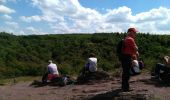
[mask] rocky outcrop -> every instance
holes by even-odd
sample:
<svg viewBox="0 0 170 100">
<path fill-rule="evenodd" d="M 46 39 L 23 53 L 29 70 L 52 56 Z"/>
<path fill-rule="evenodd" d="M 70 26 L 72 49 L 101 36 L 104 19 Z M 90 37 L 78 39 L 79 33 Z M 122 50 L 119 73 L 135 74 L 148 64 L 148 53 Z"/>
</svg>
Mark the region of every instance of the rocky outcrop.
<svg viewBox="0 0 170 100">
<path fill-rule="evenodd" d="M 79 99 L 84 100 L 152 100 L 154 99 L 154 95 L 149 93 L 147 90 L 138 91 L 126 92 L 121 92 L 121 91 L 120 89 L 116 89 L 118 90 L 114 90 L 109 92 L 93 95 L 83 96 L 79 96 L 72 99 L 75 100 L 81 100 Z"/>
<path fill-rule="evenodd" d="M 110 78 L 109 74 L 103 71 L 98 71 L 91 73 L 87 73 L 84 75 L 82 75 L 78 76 L 77 80 L 77 84 L 83 84 L 91 82 L 92 84 L 93 81 L 100 80 L 108 80 Z"/>
</svg>

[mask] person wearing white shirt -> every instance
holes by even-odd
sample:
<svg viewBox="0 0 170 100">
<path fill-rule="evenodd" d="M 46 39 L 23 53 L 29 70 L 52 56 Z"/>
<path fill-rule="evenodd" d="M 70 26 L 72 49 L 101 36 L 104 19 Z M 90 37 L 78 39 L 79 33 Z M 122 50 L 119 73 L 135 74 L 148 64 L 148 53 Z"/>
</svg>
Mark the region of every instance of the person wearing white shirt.
<svg viewBox="0 0 170 100">
<path fill-rule="evenodd" d="M 135 75 L 140 74 L 141 70 L 140 71 L 139 63 L 137 59 L 137 57 L 138 56 L 134 55 L 132 57 L 133 61 L 132 59 L 132 66 L 130 70 L 130 74 L 133 75 Z"/>
<path fill-rule="evenodd" d="M 47 83 L 47 80 L 50 80 L 54 78 L 59 76 L 59 74 L 58 70 L 57 65 L 52 62 L 52 60 L 49 60 L 49 64 L 48 64 L 46 73 L 43 75 L 42 80 L 43 83 Z"/>
<path fill-rule="evenodd" d="M 50 63 L 47 68 L 49 69 L 47 69 L 49 74 L 58 75 L 59 75 L 58 68 L 57 70 L 57 66 L 58 65 L 54 64 L 51 60 L 49 61 Z"/>
<path fill-rule="evenodd" d="M 87 63 L 86 63 L 84 68 L 83 69 L 82 73 L 83 75 L 87 72 L 96 72 L 97 70 L 97 58 L 96 58 L 94 53 L 91 53 L 89 56 L 88 60 L 87 58 Z"/>
<path fill-rule="evenodd" d="M 91 58 L 88 58 L 88 64 L 89 62 L 88 66 L 89 64 L 88 68 L 90 72 L 94 72 L 97 71 L 97 58 L 93 57 L 89 57 Z"/>
</svg>

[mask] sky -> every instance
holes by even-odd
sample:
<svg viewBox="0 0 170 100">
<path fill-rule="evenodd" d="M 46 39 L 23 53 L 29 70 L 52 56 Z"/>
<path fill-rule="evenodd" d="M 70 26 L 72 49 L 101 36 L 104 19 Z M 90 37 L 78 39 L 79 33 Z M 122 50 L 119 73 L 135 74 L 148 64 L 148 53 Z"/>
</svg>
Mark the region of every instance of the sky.
<svg viewBox="0 0 170 100">
<path fill-rule="evenodd" d="M 161 34 L 170 34 L 170 0 L 0 0 L 0 32 L 7 32 L 12 33 L 16 35 L 30 35 L 37 34 L 35 35 L 53 34 L 59 34 L 86 33 L 117 32 L 126 32 L 129 27 L 135 27 L 140 33 Z"/>
</svg>

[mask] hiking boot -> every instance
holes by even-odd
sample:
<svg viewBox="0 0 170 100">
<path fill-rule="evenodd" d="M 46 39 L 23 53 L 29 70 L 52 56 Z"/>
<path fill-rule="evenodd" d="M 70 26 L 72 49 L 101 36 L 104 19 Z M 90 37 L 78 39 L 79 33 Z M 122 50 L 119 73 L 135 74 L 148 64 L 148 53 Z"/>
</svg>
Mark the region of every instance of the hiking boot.
<svg viewBox="0 0 170 100">
<path fill-rule="evenodd" d="M 122 92 L 129 92 L 135 90 L 131 88 L 132 89 L 122 89 Z"/>
</svg>

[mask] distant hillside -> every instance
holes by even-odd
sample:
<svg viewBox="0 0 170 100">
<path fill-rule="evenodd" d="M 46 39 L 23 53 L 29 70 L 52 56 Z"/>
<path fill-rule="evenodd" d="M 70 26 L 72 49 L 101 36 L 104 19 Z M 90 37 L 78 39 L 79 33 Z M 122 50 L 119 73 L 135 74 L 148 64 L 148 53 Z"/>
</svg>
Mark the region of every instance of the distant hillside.
<svg viewBox="0 0 170 100">
<path fill-rule="evenodd" d="M 61 73 L 68 74 L 77 74 L 84 65 L 89 53 L 93 52 L 97 55 L 98 61 L 98 67 L 106 71 L 110 71 L 114 72 L 118 68 L 120 68 L 120 63 L 118 60 L 115 52 L 117 43 L 124 35 L 123 33 L 119 34 L 120 33 L 107 33 L 85 34 L 81 34 L 45 35 L 37 35 L 21 36 L 17 36 L 3 32 L 1 32 L 0 35 L 0 78 L 7 77 L 19 76 L 28 75 L 41 75 L 46 67 L 48 59 L 52 59 L 57 64 Z M 164 55 L 170 55 L 170 35 L 157 35 L 141 34 L 137 34 L 137 43 L 139 47 L 140 56 L 142 57 L 148 70 L 152 69 L 156 62 L 159 62 Z"/>
</svg>

